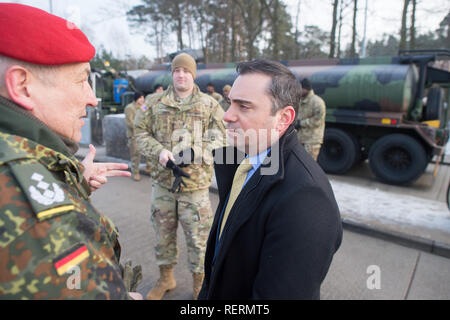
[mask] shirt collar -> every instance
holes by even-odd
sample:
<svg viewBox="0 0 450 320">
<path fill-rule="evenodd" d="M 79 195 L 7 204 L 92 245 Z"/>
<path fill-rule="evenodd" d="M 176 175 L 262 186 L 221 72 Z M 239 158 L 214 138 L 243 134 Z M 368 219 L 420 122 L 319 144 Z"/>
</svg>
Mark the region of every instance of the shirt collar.
<svg viewBox="0 0 450 320">
<path fill-rule="evenodd" d="M 245 157 L 249 158 L 250 165 L 251 163 L 253 167 L 253 170 L 257 170 L 261 164 L 265 159 L 268 153 L 271 149 L 270 147 L 262 152 L 256 155 L 249 157 L 248 155 Z"/>
</svg>

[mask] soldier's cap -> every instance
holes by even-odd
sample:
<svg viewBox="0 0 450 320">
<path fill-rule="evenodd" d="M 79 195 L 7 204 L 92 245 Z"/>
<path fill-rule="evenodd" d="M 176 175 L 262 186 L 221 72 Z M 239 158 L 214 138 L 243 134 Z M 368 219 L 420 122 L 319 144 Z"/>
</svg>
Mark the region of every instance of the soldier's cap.
<svg viewBox="0 0 450 320">
<path fill-rule="evenodd" d="M 0 55 L 12 58 L 33 64 L 44 65 L 59 65 L 89 61 L 95 56 L 95 49 L 81 30 L 72 23 L 64 19 L 48 13 L 40 9 L 25 5 L 13 3 L 0 3 Z"/>
<path fill-rule="evenodd" d="M 307 90 L 311 90 L 312 88 L 312 86 L 310 82 L 307 78 L 305 78 L 301 80 L 301 84 L 302 88 L 306 89 Z"/>
<path fill-rule="evenodd" d="M 139 98 L 144 96 L 145 95 L 141 92 L 139 91 L 135 91 L 137 92 L 134 92 L 134 101 L 137 101 Z"/>
<path fill-rule="evenodd" d="M 184 53 L 180 53 L 182 54 L 179 54 L 173 59 L 171 67 L 172 73 L 176 68 L 181 67 L 182 67 L 188 70 L 192 75 L 195 80 L 196 74 L 196 68 L 197 70 L 196 62 L 194 58 L 188 54 Z"/>
</svg>

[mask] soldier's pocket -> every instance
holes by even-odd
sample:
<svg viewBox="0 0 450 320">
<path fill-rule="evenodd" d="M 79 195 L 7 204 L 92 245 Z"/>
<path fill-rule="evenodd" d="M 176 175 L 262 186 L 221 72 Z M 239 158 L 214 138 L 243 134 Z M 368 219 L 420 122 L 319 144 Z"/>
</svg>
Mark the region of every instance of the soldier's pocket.
<svg viewBox="0 0 450 320">
<path fill-rule="evenodd" d="M 158 141 L 163 142 L 170 142 L 171 136 L 171 120 L 173 120 L 173 115 L 168 111 L 162 110 L 164 111 L 159 111 L 156 115 L 154 126 L 155 126 L 155 133 Z"/>
</svg>

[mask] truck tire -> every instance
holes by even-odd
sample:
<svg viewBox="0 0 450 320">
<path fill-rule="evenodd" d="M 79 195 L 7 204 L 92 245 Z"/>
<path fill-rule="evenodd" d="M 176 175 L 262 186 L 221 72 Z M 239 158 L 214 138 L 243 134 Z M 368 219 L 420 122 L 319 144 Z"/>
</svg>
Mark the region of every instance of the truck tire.
<svg viewBox="0 0 450 320">
<path fill-rule="evenodd" d="M 443 104 L 443 92 L 441 88 L 437 87 L 432 87 L 434 88 L 430 88 L 427 97 L 427 102 L 425 111 L 424 115 L 424 119 L 425 121 L 434 120 L 439 120 L 441 116 Z"/>
<path fill-rule="evenodd" d="M 427 165 L 427 155 L 423 146 L 416 139 L 404 134 L 390 134 L 379 139 L 371 146 L 369 153 L 369 164 L 372 171 L 379 180 L 388 184 L 401 185 L 410 184 L 421 176 Z"/>
<path fill-rule="evenodd" d="M 447 190 L 447 202 L 448 208 L 450 211 L 450 182 L 449 182 Z"/>
<path fill-rule="evenodd" d="M 323 144 L 318 157 L 318 162 L 324 171 L 331 174 L 345 174 L 360 158 L 360 154 L 359 145 L 355 137 L 350 133 L 348 133 L 340 129 L 332 128 L 325 129 Z"/>
</svg>

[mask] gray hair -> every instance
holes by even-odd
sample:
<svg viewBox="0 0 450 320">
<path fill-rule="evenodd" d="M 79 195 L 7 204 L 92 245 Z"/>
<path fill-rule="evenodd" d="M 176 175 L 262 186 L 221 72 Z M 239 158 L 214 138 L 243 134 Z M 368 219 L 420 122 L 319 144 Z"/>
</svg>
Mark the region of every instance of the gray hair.
<svg viewBox="0 0 450 320">
<path fill-rule="evenodd" d="M 262 59 L 258 59 L 256 60 L 239 63 L 236 68 L 238 75 L 241 75 L 255 73 L 259 73 L 267 75 L 271 77 L 271 83 L 267 89 L 267 92 L 271 98 L 272 102 L 272 115 L 287 106 L 292 106 L 297 114 L 300 103 L 302 92 L 300 83 L 296 79 L 295 75 L 285 66 L 280 63 Z"/>
<path fill-rule="evenodd" d="M 55 72 L 59 66 L 38 65 L 22 61 L 12 58 L 0 55 L 0 91 L 4 90 L 6 85 L 5 80 L 6 72 L 11 66 L 18 65 L 26 69 L 30 72 L 35 76 L 45 83 L 52 86 L 55 82 L 53 81 Z"/>
</svg>

